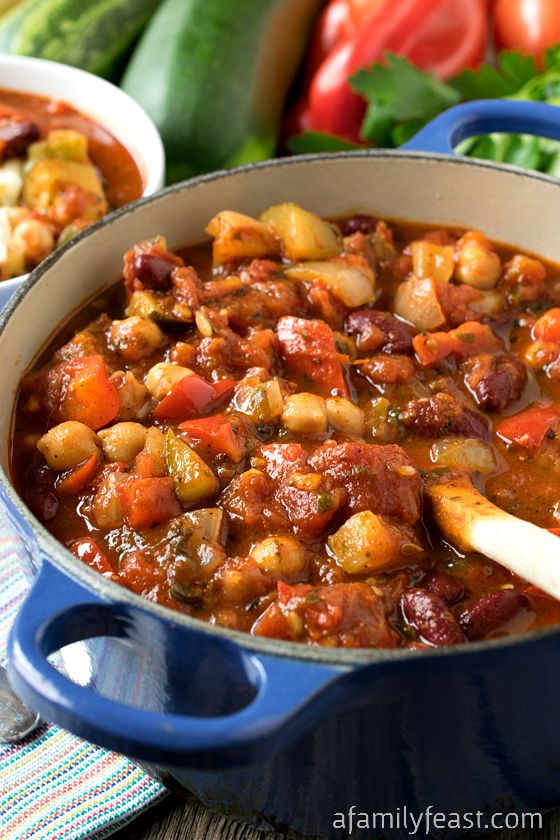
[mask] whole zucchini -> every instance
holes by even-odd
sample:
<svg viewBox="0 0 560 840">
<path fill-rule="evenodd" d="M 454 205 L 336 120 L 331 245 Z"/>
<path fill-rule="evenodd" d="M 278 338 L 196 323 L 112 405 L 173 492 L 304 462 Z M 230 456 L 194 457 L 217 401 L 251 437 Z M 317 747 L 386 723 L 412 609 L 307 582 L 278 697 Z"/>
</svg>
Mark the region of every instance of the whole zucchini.
<svg viewBox="0 0 560 840">
<path fill-rule="evenodd" d="M 24 0 L 0 18 L 0 53 L 32 56 L 66 63 L 108 78 L 112 76 L 122 59 L 153 13 L 160 4 L 161 0 Z"/>
<path fill-rule="evenodd" d="M 168 161 L 168 181 L 176 181 L 206 171 L 271 157 L 275 151 L 282 112 L 288 92 L 304 52 L 308 30 L 323 0 L 164 0 L 145 31 L 126 69 L 122 86 L 151 116 L 163 137 Z"/>
</svg>

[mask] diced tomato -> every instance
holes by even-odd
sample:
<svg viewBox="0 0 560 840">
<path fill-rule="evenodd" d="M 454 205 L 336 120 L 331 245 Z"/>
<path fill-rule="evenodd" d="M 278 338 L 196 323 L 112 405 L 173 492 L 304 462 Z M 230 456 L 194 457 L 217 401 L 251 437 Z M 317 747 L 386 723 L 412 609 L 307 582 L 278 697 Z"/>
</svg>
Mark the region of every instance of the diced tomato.
<svg viewBox="0 0 560 840">
<path fill-rule="evenodd" d="M 173 480 L 169 477 L 133 477 L 118 484 L 117 489 L 126 524 L 133 529 L 149 527 L 167 520 L 182 513 L 182 509 L 175 494 Z"/>
<path fill-rule="evenodd" d="M 560 528 L 556 527 L 555 528 L 551 528 L 547 530 L 552 534 L 556 535 L 556 536 L 560 537 Z"/>
<path fill-rule="evenodd" d="M 105 576 L 116 579 L 116 574 L 108 558 L 91 537 L 84 537 L 71 544 L 68 549 L 77 557 L 89 566 Z"/>
<path fill-rule="evenodd" d="M 448 332 L 421 333 L 413 339 L 413 347 L 420 362 L 425 366 L 436 364 L 452 354 L 460 358 L 487 352 L 495 352 L 501 348 L 501 343 L 490 327 L 474 321 L 469 321 Z"/>
<path fill-rule="evenodd" d="M 117 389 L 109 379 L 105 363 L 101 355 L 91 355 L 62 363 L 52 368 L 47 375 L 45 390 L 45 404 L 52 414 L 52 420 L 56 423 L 72 420 L 81 422 L 93 429 L 98 429 L 112 421 L 117 415 L 119 408 L 119 401 Z"/>
<path fill-rule="evenodd" d="M 327 324 L 320 320 L 308 320 L 291 316 L 284 316 L 278 321 L 277 330 L 281 354 L 289 371 L 310 384 L 314 384 L 326 395 L 348 396 L 348 391 L 344 376 L 343 363 L 348 363 L 348 357 L 338 352 L 333 332 Z"/>
<path fill-rule="evenodd" d="M 560 344 L 560 308 L 552 308 L 541 316 L 534 324 L 532 334 L 535 339 Z"/>
<path fill-rule="evenodd" d="M 61 474 L 56 486 L 59 493 L 66 494 L 75 494 L 82 490 L 94 477 L 97 473 L 99 468 L 100 462 L 99 456 L 95 454 L 74 469 Z"/>
<path fill-rule="evenodd" d="M 153 411 L 152 416 L 158 420 L 184 420 L 207 414 L 227 401 L 233 392 L 236 381 L 231 379 L 226 379 L 210 382 L 199 375 L 192 375 L 184 378 L 177 383 Z"/>
<path fill-rule="evenodd" d="M 155 562 L 143 550 L 138 550 L 129 552 L 123 556 L 119 564 L 119 576 L 120 582 L 130 589 L 138 594 L 146 596 L 156 587 L 160 586 L 166 581 L 166 574 L 164 569 Z"/>
<path fill-rule="evenodd" d="M 209 417 L 184 421 L 179 425 L 180 429 L 187 432 L 193 440 L 200 441 L 209 447 L 216 454 L 225 453 L 233 462 L 239 462 L 243 456 L 244 452 L 239 436 L 230 419 L 222 415 L 215 415 Z"/>
<path fill-rule="evenodd" d="M 376 646 L 385 647 L 396 647 L 398 639 L 387 618 L 383 598 L 378 595 L 366 583 L 348 583 L 314 586 L 306 584 L 289 585 L 281 581 L 278 584 L 278 600 L 268 607 L 251 628 L 254 635 L 279 637 L 302 641 L 308 640 L 315 643 L 329 646 L 342 644 L 347 647 Z"/>
<path fill-rule="evenodd" d="M 513 444 L 521 447 L 529 451 L 536 451 L 541 445 L 548 433 L 555 431 L 560 419 L 559 409 L 555 406 L 544 406 L 536 404 L 520 412 L 504 419 L 494 428 L 498 437 L 508 444 Z"/>
<path fill-rule="evenodd" d="M 291 474 L 295 471 L 305 472 L 308 468 L 308 455 L 301 445 L 296 443 L 288 443 L 284 444 L 269 444 L 261 447 L 255 452 L 256 458 L 264 460 L 264 470 L 272 479 L 277 480 L 281 483 L 287 480 Z"/>
</svg>

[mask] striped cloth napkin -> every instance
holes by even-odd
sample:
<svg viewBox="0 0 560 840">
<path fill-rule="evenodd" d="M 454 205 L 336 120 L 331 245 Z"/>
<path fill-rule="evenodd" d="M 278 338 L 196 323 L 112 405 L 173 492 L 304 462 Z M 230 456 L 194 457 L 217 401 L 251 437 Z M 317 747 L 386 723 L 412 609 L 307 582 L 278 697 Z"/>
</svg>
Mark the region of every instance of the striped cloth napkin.
<svg viewBox="0 0 560 840">
<path fill-rule="evenodd" d="M 0 840 L 79 840 L 87 837 L 104 838 L 125 825 L 143 810 L 151 806 L 165 794 L 164 788 L 133 763 L 123 757 L 96 747 L 54 726 L 44 724 L 23 742 L 16 745 L 0 745 Z M 0 509 L 0 662 L 5 663 L 7 637 L 19 605 L 25 596 L 27 584 L 20 570 L 16 551 L 18 542 L 8 531 L 3 513 Z"/>
</svg>

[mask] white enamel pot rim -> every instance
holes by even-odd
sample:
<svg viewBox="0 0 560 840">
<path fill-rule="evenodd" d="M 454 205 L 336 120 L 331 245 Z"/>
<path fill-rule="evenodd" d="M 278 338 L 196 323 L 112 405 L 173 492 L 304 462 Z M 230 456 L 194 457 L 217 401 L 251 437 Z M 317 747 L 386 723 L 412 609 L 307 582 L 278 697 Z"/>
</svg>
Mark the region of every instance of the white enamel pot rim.
<svg viewBox="0 0 560 840">
<path fill-rule="evenodd" d="M 165 158 L 163 144 L 158 131 L 148 114 L 125 92 L 111 83 L 86 71 L 67 65 L 43 59 L 21 56 L 0 55 L 0 87 L 13 91 L 54 98 L 67 103 L 96 123 L 107 129 L 132 153 L 142 173 L 144 184 L 143 196 L 151 195 L 163 187 L 165 175 Z M 27 278 L 26 274 L 2 282 L 2 299 L 15 289 Z"/>
<path fill-rule="evenodd" d="M 547 176 L 511 167 L 447 155 L 395 151 L 359 152 L 313 155 L 275 160 L 205 175 L 177 185 L 115 212 L 88 229 L 44 261 L 14 295 L 0 315 L 0 387 L 4 396 L 0 435 L 0 488 L 19 521 L 30 531 L 43 556 L 89 590 L 110 601 L 122 601 L 203 633 L 230 638 L 245 649 L 319 662 L 351 666 L 370 662 L 425 661 L 426 657 L 492 655 L 496 648 L 509 648 L 560 635 L 560 627 L 497 640 L 424 651 L 323 648 L 261 638 L 208 624 L 152 603 L 106 579 L 79 561 L 63 547 L 31 513 L 14 490 L 8 476 L 8 445 L 16 391 L 21 377 L 50 336 L 77 307 L 118 277 L 123 252 L 135 241 L 160 232 L 169 235 L 171 248 L 199 239 L 211 214 L 227 208 L 253 214 L 273 203 L 290 199 L 327 216 L 367 210 L 383 217 L 480 227 L 492 238 L 507 241 L 560 262 L 560 238 L 556 233 L 556 220 L 560 218 L 560 182 Z M 84 277 L 90 272 L 85 286 L 69 286 L 68 276 Z M 510 220 L 504 219 L 504 199 L 513 210 Z M 100 257 L 93 266 L 90 258 Z M 548 201 L 549 213 L 542 211 Z M 512 237 L 503 234 L 512 229 Z M 475 210 L 486 207 L 484 214 Z"/>
</svg>

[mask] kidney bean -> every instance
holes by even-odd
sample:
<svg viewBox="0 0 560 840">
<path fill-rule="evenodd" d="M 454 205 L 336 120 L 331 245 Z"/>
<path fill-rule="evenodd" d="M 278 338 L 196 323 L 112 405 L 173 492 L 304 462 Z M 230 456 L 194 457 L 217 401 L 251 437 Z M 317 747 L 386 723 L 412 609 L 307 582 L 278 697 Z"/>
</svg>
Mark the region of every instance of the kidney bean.
<svg viewBox="0 0 560 840">
<path fill-rule="evenodd" d="M 377 223 L 377 219 L 367 214 L 357 214 L 345 221 L 343 231 L 345 236 L 354 234 L 358 232 L 366 234 L 374 231 Z"/>
<path fill-rule="evenodd" d="M 167 289 L 170 285 L 172 272 L 176 267 L 176 263 L 170 261 L 161 256 L 148 253 L 140 253 L 134 257 L 133 267 L 136 278 L 141 282 L 144 287 L 159 290 Z"/>
<path fill-rule="evenodd" d="M 420 640 L 434 647 L 439 647 L 461 643 L 465 640 L 463 633 L 455 617 L 441 598 L 431 592 L 418 588 L 413 588 L 404 592 L 401 598 L 401 607 L 405 620 L 419 632 Z"/>
<path fill-rule="evenodd" d="M 367 351 L 379 349 L 388 354 L 404 354 L 411 353 L 413 348 L 413 335 L 410 328 L 389 312 L 367 309 L 353 311 L 347 319 L 345 325 L 347 332 L 352 335 L 356 335 L 358 339 L 358 346 Z M 370 340 L 372 327 L 378 331 L 378 339 L 373 344 Z"/>
<path fill-rule="evenodd" d="M 440 598 L 447 604 L 453 604 L 459 601 L 463 596 L 465 591 L 463 586 L 457 578 L 445 572 L 437 570 L 427 572 L 422 581 L 423 586 L 433 594 Z"/>
<path fill-rule="evenodd" d="M 524 595 L 515 589 L 506 589 L 496 591 L 480 597 L 471 603 L 459 616 L 459 622 L 467 637 L 471 640 L 479 640 L 485 638 L 488 634 L 497 630 L 504 624 L 514 617 L 517 612 L 527 605 L 527 601 Z"/>
<path fill-rule="evenodd" d="M 29 121 L 5 118 L 0 120 L 0 156 L 3 160 L 14 157 L 23 156 L 31 144 L 39 139 L 40 135 L 39 129 L 37 125 Z"/>
</svg>

